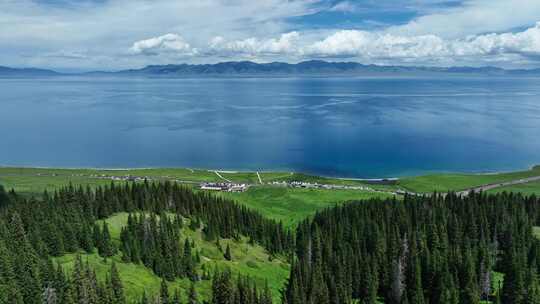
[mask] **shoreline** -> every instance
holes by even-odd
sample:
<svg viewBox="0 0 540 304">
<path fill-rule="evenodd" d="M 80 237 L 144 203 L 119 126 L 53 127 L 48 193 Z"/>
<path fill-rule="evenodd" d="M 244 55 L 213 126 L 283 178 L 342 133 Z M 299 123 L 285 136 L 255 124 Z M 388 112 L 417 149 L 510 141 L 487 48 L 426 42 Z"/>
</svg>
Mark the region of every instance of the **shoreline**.
<svg viewBox="0 0 540 304">
<path fill-rule="evenodd" d="M 39 166 L 0 165 L 0 169 L 29 169 L 52 170 L 84 170 L 107 171 L 115 172 L 122 171 L 151 170 L 187 170 L 194 174 L 197 170 L 211 173 L 215 172 L 229 174 L 255 174 L 259 173 L 263 174 L 282 173 L 296 174 L 320 178 L 331 179 L 335 179 L 345 181 L 372 182 L 395 182 L 403 179 L 423 176 L 442 175 L 471 175 L 484 176 L 515 173 L 520 172 L 532 171 L 540 168 L 540 165 L 535 164 L 521 169 L 497 171 L 487 171 L 479 172 L 471 171 L 467 172 L 463 171 L 426 171 L 425 173 L 408 175 L 404 175 L 400 177 L 378 177 L 372 178 L 350 177 L 323 175 L 296 171 L 264 170 L 234 170 L 203 168 L 179 167 L 123 167 L 114 168 L 108 167 L 104 168 L 96 167 L 61 167 Z"/>
</svg>

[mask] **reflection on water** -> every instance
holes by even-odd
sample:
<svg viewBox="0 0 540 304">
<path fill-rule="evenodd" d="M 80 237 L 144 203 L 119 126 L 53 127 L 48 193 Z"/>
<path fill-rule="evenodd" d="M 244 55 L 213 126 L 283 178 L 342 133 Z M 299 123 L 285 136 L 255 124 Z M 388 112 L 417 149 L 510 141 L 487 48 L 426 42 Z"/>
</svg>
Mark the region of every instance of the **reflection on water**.
<svg viewBox="0 0 540 304">
<path fill-rule="evenodd" d="M 434 171 L 489 171 L 519 169 L 540 162 L 540 80 L 521 78 L 452 78 L 438 79 L 416 78 L 333 79 L 311 78 L 277 79 L 182 79 L 59 78 L 39 80 L 0 80 L 1 99 L 0 124 L 0 164 L 9 165 L 81 167 L 189 167 L 257 170 L 293 170 L 326 175 L 368 177 L 395 176 Z"/>
</svg>

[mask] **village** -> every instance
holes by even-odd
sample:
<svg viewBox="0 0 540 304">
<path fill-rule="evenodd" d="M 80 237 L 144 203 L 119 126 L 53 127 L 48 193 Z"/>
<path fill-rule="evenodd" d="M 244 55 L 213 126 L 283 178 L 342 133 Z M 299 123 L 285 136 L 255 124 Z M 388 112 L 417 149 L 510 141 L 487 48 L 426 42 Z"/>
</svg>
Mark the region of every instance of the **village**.
<svg viewBox="0 0 540 304">
<path fill-rule="evenodd" d="M 85 175 L 83 174 L 72 174 L 72 176 L 86 176 L 99 179 L 108 179 L 114 181 L 141 182 L 146 181 L 163 181 L 167 180 L 179 183 L 196 185 L 200 190 L 222 192 L 245 192 L 251 187 L 264 185 L 276 187 L 298 188 L 309 189 L 338 190 L 353 190 L 375 192 L 389 192 L 387 191 L 383 191 L 370 187 L 367 185 L 350 185 L 328 184 L 315 183 L 300 181 L 275 181 L 264 183 L 259 174 L 259 184 L 238 183 L 228 180 L 219 175 L 225 181 L 221 182 L 201 182 L 181 180 L 166 176 L 157 177 L 126 175 L 114 176 L 116 175 L 96 174 Z M 399 190 L 396 192 L 390 192 L 397 195 L 405 195 L 404 191 Z M 52 176 L 57 176 L 53 172 Z"/>
</svg>

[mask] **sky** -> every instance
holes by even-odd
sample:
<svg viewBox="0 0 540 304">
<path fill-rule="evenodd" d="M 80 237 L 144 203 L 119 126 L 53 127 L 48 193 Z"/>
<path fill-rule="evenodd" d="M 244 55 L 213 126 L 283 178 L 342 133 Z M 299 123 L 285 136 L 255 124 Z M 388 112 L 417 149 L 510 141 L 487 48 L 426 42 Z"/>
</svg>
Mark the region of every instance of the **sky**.
<svg viewBox="0 0 540 304">
<path fill-rule="evenodd" d="M 245 60 L 260 62 L 280 61 L 293 63 L 305 60 L 352 61 L 367 64 L 421 66 L 494 66 L 506 68 L 540 68 L 540 0 L 534 0 L 0 0 L 0 65 L 16 67 L 30 67 L 51 68 L 62 71 L 115 70 L 141 67 L 153 64 L 206 63 Z"/>
</svg>

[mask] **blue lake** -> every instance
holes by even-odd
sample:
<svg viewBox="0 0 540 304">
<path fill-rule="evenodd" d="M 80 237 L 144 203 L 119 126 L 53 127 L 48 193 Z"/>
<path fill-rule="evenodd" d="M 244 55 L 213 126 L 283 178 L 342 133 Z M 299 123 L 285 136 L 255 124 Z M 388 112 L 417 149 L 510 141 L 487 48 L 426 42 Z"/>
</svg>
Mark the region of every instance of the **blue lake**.
<svg viewBox="0 0 540 304">
<path fill-rule="evenodd" d="M 481 172 L 521 169 L 540 163 L 540 79 L 526 78 L 334 78 L 208 79 L 143 79 L 74 77 L 42 79 L 0 79 L 0 165 L 75 167 L 171 167 L 216 168 L 232 170 L 290 170 L 333 176 L 366 177 L 387 177 L 446 171 Z"/>
</svg>

